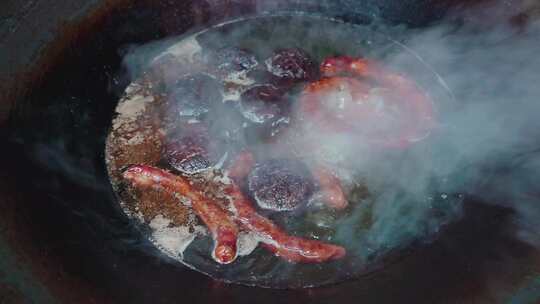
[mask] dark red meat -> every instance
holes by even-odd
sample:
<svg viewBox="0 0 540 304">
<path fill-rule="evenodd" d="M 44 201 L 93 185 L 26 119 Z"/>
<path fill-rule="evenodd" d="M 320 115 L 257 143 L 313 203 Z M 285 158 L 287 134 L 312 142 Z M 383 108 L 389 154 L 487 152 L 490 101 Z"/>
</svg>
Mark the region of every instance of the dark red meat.
<svg viewBox="0 0 540 304">
<path fill-rule="evenodd" d="M 373 126 L 370 131 L 373 142 L 383 146 L 404 148 L 426 137 L 434 125 L 434 114 L 432 101 L 426 93 L 411 79 L 401 74 L 391 70 L 376 62 L 362 58 L 346 56 L 325 58 L 320 68 L 322 76 L 340 79 L 336 76 L 343 75 L 365 79 L 371 82 L 374 90 L 370 90 L 370 102 L 364 103 L 367 107 L 350 111 L 354 116 L 363 117 L 357 121 L 364 121 Z"/>
<path fill-rule="evenodd" d="M 322 196 L 324 203 L 329 207 L 335 209 L 343 209 L 348 206 L 348 202 L 346 198 L 340 181 L 335 174 L 328 169 L 322 166 L 318 166 L 311 169 L 311 172 L 317 182 L 320 189 L 319 190 Z"/>
<path fill-rule="evenodd" d="M 239 108 L 242 115 L 250 124 L 246 131 L 246 135 L 249 142 L 257 142 L 260 140 L 268 140 L 278 135 L 287 128 L 291 120 L 290 115 L 290 103 L 288 98 L 284 94 L 283 90 L 277 88 L 273 85 L 267 84 L 255 85 L 242 94 Z"/>
<path fill-rule="evenodd" d="M 313 180 L 306 166 L 299 161 L 284 159 L 271 159 L 255 166 L 248 177 L 248 182 L 249 190 L 259 206 L 264 209 L 276 211 L 286 211 L 293 210 L 306 203 L 312 194 L 314 189 L 314 185 Z"/>
<path fill-rule="evenodd" d="M 326 131 L 343 133 L 358 137 L 365 142 L 378 146 L 404 148 L 426 137 L 433 125 L 433 110 L 430 98 L 411 80 L 399 74 L 388 71 L 375 64 L 365 66 L 366 62 L 362 59 L 357 62 L 349 62 L 349 57 L 345 61 L 325 67 L 325 75 L 339 75 L 341 69 L 348 74 L 366 77 L 372 82 L 361 81 L 358 77 L 331 76 L 311 83 L 304 89 L 299 100 L 300 106 L 300 119 L 312 126 L 318 126 Z"/>
<path fill-rule="evenodd" d="M 290 48 L 286 49 L 282 49 L 275 51 L 273 55 L 265 61 L 266 67 L 268 71 L 273 77 L 276 83 L 280 85 L 289 85 L 300 82 L 314 80 L 318 77 L 318 67 L 314 60 L 310 57 L 308 53 L 301 49 L 297 48 Z"/>
<path fill-rule="evenodd" d="M 193 124 L 186 124 L 180 127 L 175 131 L 168 134 L 166 139 L 164 155 L 165 159 L 170 166 L 183 173 L 189 174 L 196 173 L 209 168 L 217 161 L 218 156 L 214 153 L 206 127 L 199 123 Z"/>
<path fill-rule="evenodd" d="M 365 59 L 361 58 L 346 56 L 340 56 L 336 57 L 329 57 L 324 60 L 320 65 L 320 69 L 322 76 L 326 77 L 345 76 L 353 76 L 360 77 L 369 75 L 369 70 L 373 64 L 369 62 Z"/>
<path fill-rule="evenodd" d="M 243 228 L 255 233 L 260 237 L 264 247 L 271 251 L 275 254 L 290 262 L 316 263 L 339 259 L 345 256 L 346 251 L 343 247 L 326 243 L 319 241 L 306 239 L 289 235 L 270 220 L 261 215 L 256 212 L 251 203 L 236 184 L 232 183 L 225 191 L 231 197 L 231 201 L 236 211 L 236 216 L 239 223 Z"/>
<path fill-rule="evenodd" d="M 257 85 L 252 87 L 242 94 L 241 99 L 241 111 L 244 117 L 250 121 L 257 124 L 268 124 L 282 117 L 285 113 L 287 106 L 287 101 L 281 90 L 272 85 Z"/>
</svg>

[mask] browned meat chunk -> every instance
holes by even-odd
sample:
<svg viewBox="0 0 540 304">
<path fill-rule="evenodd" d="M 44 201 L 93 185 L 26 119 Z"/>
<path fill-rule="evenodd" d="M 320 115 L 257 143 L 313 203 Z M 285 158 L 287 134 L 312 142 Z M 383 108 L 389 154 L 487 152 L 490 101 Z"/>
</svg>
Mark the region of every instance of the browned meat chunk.
<svg viewBox="0 0 540 304">
<path fill-rule="evenodd" d="M 308 53 L 298 48 L 290 48 L 286 49 L 282 49 L 275 51 L 273 55 L 265 61 L 267 70 L 272 74 L 275 82 L 280 85 L 289 85 L 300 82 L 313 80 L 318 77 L 318 66 Z"/>
<path fill-rule="evenodd" d="M 212 152 L 208 130 L 201 124 L 196 123 L 194 124 L 186 124 L 175 131 L 168 134 L 165 146 L 165 159 L 170 166 L 183 173 L 190 174 L 199 172 L 209 168 L 217 161 L 217 157 Z"/>
<path fill-rule="evenodd" d="M 272 159 L 256 165 L 248 177 L 248 182 L 249 190 L 259 206 L 264 209 L 279 211 L 288 211 L 293 210 L 306 203 L 312 194 L 314 189 L 314 184 L 311 176 L 306 166 L 299 161 L 284 159 Z"/>
<path fill-rule="evenodd" d="M 283 92 L 272 85 L 258 85 L 249 89 L 241 95 L 241 111 L 244 117 L 250 121 L 257 124 L 267 124 L 280 118 L 285 114 L 285 109 L 287 106 L 287 101 L 283 94 Z"/>
</svg>

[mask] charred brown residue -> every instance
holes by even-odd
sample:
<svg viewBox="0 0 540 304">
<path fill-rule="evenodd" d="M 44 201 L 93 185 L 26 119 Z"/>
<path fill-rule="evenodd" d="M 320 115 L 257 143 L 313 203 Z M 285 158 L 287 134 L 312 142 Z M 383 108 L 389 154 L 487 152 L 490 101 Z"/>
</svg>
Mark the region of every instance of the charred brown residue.
<svg viewBox="0 0 540 304">
<path fill-rule="evenodd" d="M 122 99 L 118 108 L 118 115 L 113 124 L 111 132 L 107 140 L 107 152 L 106 159 L 111 179 L 115 188 L 122 188 L 119 195 L 125 205 L 126 210 L 131 213 L 140 215 L 145 223 L 150 223 L 156 216 L 160 215 L 170 220 L 173 226 L 185 226 L 194 216 L 188 207 L 178 203 L 178 199 L 174 195 L 161 190 L 151 189 L 140 191 L 122 183 L 121 172 L 130 165 L 141 164 L 154 166 L 158 164 L 162 158 L 163 134 L 161 127 L 162 118 L 160 109 L 165 101 L 157 89 L 158 84 L 146 75 L 129 86 L 126 94 Z"/>
<path fill-rule="evenodd" d="M 179 204 L 177 198 L 163 191 L 155 190 L 149 190 L 143 191 L 131 190 L 136 193 L 134 199 L 138 201 L 137 210 L 141 212 L 146 222 L 151 222 L 156 216 L 161 215 L 170 220 L 172 225 L 177 226 L 184 226 L 191 220 L 189 216 L 192 212 L 186 206 Z"/>
</svg>

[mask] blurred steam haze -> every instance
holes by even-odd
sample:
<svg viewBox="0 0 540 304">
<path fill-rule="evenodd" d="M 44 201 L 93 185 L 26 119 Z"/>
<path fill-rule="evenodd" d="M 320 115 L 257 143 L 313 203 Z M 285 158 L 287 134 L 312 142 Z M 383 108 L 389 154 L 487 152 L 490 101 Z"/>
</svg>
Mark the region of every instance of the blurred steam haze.
<svg viewBox="0 0 540 304">
<path fill-rule="evenodd" d="M 388 156 L 368 149 L 362 142 L 331 137 L 320 140 L 322 150 L 337 152 L 342 161 L 336 165 L 347 169 L 344 175 L 359 175 L 375 192 L 372 213 L 373 225 L 362 236 L 371 246 L 370 251 L 393 248 L 419 238 L 426 238 L 438 231 L 443 224 L 456 219 L 461 215 L 461 194 L 475 195 L 490 203 L 503 205 L 514 210 L 514 221 L 520 228 L 517 236 L 539 247 L 540 215 L 540 192 L 535 182 L 540 176 L 540 158 L 537 154 L 540 148 L 540 89 L 538 72 L 540 68 L 540 22 L 533 21 L 519 31 L 507 24 L 485 27 L 477 24 L 442 22 L 426 29 L 416 29 L 377 23 L 365 27 L 384 33 L 406 46 L 394 48 L 390 51 L 383 49 L 384 55 L 375 55 L 389 67 L 417 79 L 423 88 L 434 95 L 434 105 L 437 112 L 437 127 L 427 139 L 401 154 L 394 152 L 390 161 L 380 158 Z M 176 39 L 132 48 L 124 59 L 128 69 L 136 76 L 151 58 L 163 51 L 165 45 L 175 45 Z M 342 38 L 344 25 L 335 22 L 335 29 L 325 26 L 324 34 Z M 353 225 L 339 225 L 345 227 L 339 231 L 338 238 L 355 239 Z M 239 29 L 227 35 L 229 44 L 234 35 L 243 36 L 250 29 Z M 437 98 L 446 85 L 454 98 Z M 429 69 L 436 72 L 444 81 L 422 81 L 434 76 Z M 365 212 L 360 208 L 342 222 L 351 224 L 355 212 Z M 321 37 L 321 32 L 308 32 L 306 36 Z M 257 50 L 268 55 L 271 50 Z M 496 13 L 500 8 L 488 8 Z M 259 58 L 260 65 L 265 58 Z"/>
<path fill-rule="evenodd" d="M 540 48 L 540 22 L 533 21 L 520 31 L 503 24 L 487 28 L 464 25 L 457 27 L 444 24 L 412 35 L 405 43 L 420 54 L 445 80 L 455 95 L 455 104 L 440 112 L 440 122 L 442 126 L 440 142 L 442 148 L 451 152 L 446 155 L 443 171 L 463 171 L 467 183 L 465 191 L 482 198 L 487 202 L 499 204 L 512 208 L 516 212 L 514 219 L 519 226 L 519 236 L 537 247 L 540 228 L 540 199 L 538 185 L 540 171 L 538 150 L 540 143 L 540 88 L 539 83 L 540 59 L 538 55 Z"/>
</svg>

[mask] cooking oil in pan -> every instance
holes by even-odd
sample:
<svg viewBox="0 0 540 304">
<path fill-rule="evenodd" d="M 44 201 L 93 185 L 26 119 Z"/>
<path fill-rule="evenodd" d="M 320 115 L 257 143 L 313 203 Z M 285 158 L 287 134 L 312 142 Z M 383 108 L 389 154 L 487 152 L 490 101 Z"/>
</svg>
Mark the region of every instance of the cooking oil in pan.
<svg viewBox="0 0 540 304">
<path fill-rule="evenodd" d="M 442 226 L 461 215 L 460 197 L 453 194 L 455 189 L 444 182 L 449 177 L 433 175 L 442 160 L 435 156 L 436 135 L 427 133 L 403 147 L 375 146 L 364 137 L 319 129 L 319 121 L 303 124 L 300 118 L 305 110 L 298 104 L 306 87 L 324 78 L 318 67 L 325 59 L 337 56 L 368 59 L 410 78 L 432 103 L 434 120 L 451 97 L 442 80 L 414 53 L 401 44 L 365 26 L 353 25 L 332 20 L 306 16 L 263 16 L 232 21 L 192 34 L 175 38 L 136 51 L 130 59 L 150 57 L 139 76 L 128 86 L 116 109 L 117 114 L 108 138 L 106 151 L 109 174 L 122 208 L 154 245 L 166 255 L 197 271 L 223 281 L 274 288 L 302 288 L 334 283 L 360 276 L 378 269 L 414 242 L 432 239 Z M 230 264 L 220 264 L 214 260 L 212 234 L 193 210 L 191 201 L 180 194 L 158 187 L 139 189 L 122 178 L 122 172 L 134 164 L 160 168 L 173 174 L 187 176 L 194 188 L 221 204 L 222 209 L 233 217 L 238 211 L 222 191 L 231 182 L 225 173 L 237 155 L 246 151 L 251 152 L 256 161 L 241 186 L 257 212 L 291 235 L 343 247 L 347 254 L 337 259 L 309 263 L 292 261 L 277 256 L 260 244 L 269 242 L 265 236 L 241 227 L 237 242 L 239 256 Z M 339 180 L 347 201 L 346 208 L 333 208 L 326 203 L 320 180 L 311 173 L 322 164 Z M 333 111 L 353 96 L 340 93 L 323 105 Z M 275 171 L 284 176 L 286 183 L 273 183 Z M 286 194 L 267 192 L 278 184 Z M 276 54 L 301 57 L 294 60 L 284 59 Z M 305 133 L 296 130 L 318 130 Z"/>
</svg>

